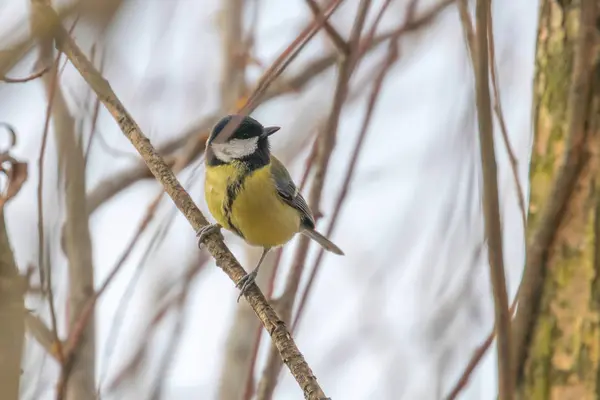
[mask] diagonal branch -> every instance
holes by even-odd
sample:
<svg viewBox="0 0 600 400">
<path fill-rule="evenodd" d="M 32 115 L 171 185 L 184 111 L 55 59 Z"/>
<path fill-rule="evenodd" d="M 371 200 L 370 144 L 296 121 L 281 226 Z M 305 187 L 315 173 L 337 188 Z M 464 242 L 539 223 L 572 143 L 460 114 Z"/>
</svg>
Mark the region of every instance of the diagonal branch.
<svg viewBox="0 0 600 400">
<path fill-rule="evenodd" d="M 346 42 L 335 28 L 331 24 L 329 21 L 324 21 L 323 28 L 334 44 L 339 52 L 344 55 L 349 55 L 349 48 Z M 322 18 L 322 11 L 320 7 L 315 0 L 306 0 L 306 2 L 310 8 L 316 18 Z"/>
<path fill-rule="evenodd" d="M 114 93 L 108 82 L 104 79 L 76 45 L 61 25 L 57 15 L 51 7 L 43 4 L 36 4 L 35 7 L 54 25 L 57 45 L 66 55 L 85 80 L 96 93 L 105 107 L 114 118 L 124 134 L 138 151 L 155 177 L 162 185 L 177 207 L 185 216 L 195 231 L 208 224 L 205 218 L 169 168 Z M 310 368 L 304 359 L 285 325 L 271 307 L 258 287 L 254 283 L 244 295 L 270 335 L 282 358 L 303 391 L 306 399 L 314 400 L 326 398 Z M 223 242 L 219 235 L 213 234 L 205 240 L 206 247 L 217 263 L 233 282 L 237 283 L 247 274 Z"/>
</svg>

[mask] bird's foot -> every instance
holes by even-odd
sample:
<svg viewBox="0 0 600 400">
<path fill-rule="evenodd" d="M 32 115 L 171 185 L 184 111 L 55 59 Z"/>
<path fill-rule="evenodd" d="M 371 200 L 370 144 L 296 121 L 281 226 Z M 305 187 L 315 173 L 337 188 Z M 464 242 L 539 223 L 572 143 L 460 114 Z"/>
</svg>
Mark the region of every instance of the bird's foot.
<svg viewBox="0 0 600 400">
<path fill-rule="evenodd" d="M 248 289 L 254 282 L 257 276 L 258 270 L 259 269 L 254 269 L 253 271 L 247 274 L 243 277 L 240 280 L 236 285 L 236 287 L 240 289 L 240 293 L 237 299 L 238 304 L 240 299 L 244 294 L 245 294 Z"/>
<path fill-rule="evenodd" d="M 206 239 L 206 237 L 215 232 L 220 232 L 220 231 L 222 227 L 220 224 L 216 223 L 214 224 L 206 225 L 200 228 L 196 233 L 196 235 L 198 239 L 198 247 L 201 248 L 204 240 Z"/>
</svg>

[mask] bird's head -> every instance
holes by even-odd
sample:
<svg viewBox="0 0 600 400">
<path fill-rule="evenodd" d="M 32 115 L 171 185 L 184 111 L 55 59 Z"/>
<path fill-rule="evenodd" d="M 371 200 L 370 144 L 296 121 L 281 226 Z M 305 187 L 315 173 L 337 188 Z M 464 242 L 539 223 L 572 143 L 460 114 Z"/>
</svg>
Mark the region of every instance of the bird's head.
<svg viewBox="0 0 600 400">
<path fill-rule="evenodd" d="M 222 163 L 227 163 L 237 160 L 247 160 L 252 161 L 253 158 L 264 159 L 266 156 L 266 163 L 269 159 L 269 144 L 268 137 L 279 130 L 281 128 L 275 126 L 271 127 L 265 127 L 257 121 L 249 116 L 235 115 L 229 115 L 222 118 L 214 127 L 208 140 L 207 145 L 209 151 Z M 230 135 L 227 134 L 232 131 L 227 125 L 231 126 L 238 122 L 239 124 Z"/>
</svg>

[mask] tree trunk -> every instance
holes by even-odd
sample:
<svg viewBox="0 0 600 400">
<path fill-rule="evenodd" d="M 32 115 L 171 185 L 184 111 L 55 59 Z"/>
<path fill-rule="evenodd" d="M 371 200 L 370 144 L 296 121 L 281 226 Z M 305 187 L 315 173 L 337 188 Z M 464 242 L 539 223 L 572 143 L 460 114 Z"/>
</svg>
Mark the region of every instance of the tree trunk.
<svg viewBox="0 0 600 400">
<path fill-rule="evenodd" d="M 523 365 L 519 388 L 520 399 L 590 400 L 599 398 L 597 394 L 600 350 L 600 285 L 596 280 L 598 262 L 595 258 L 600 224 L 595 198 L 600 198 L 594 188 L 598 170 L 597 150 L 598 144 L 599 102 L 595 61 L 596 57 L 595 0 L 568 1 L 542 0 L 540 15 L 535 90 L 536 101 L 534 121 L 536 130 L 531 167 L 531 189 L 528 258 L 545 223 L 547 247 L 542 250 L 540 274 L 543 278 L 538 308 L 532 314 L 531 327 L 522 361 L 517 365 Z M 557 193 L 563 193 L 565 201 L 553 212 L 547 212 Z M 546 217 L 553 217 L 556 223 L 548 229 Z"/>
</svg>

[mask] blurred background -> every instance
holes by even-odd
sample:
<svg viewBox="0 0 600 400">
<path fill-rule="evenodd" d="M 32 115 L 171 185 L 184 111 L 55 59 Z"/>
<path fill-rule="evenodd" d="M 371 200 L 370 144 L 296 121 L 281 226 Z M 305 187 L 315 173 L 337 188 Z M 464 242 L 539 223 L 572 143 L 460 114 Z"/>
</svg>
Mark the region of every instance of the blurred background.
<svg viewBox="0 0 600 400">
<path fill-rule="evenodd" d="M 327 29 L 321 29 L 275 79 L 251 115 L 264 124 L 283 127 L 272 139 L 272 152 L 286 164 L 307 198 L 313 188 L 316 168 L 327 173 L 318 205 L 318 227 L 346 252 L 345 258 L 322 254 L 313 243 L 305 253 L 296 239 L 269 257 L 259 277 L 259 286 L 285 317 L 299 347 L 322 387 L 332 399 L 443 399 L 456 385 L 473 353 L 494 327 L 494 314 L 483 229 L 481 168 L 472 67 L 456 2 L 433 0 L 370 1 L 362 39 L 373 30 L 350 80 L 338 122 L 331 122 L 340 67 L 360 5 L 358 0 L 344 0 L 332 14 Z M 0 53 L 0 76 L 17 80 L 42 71 L 41 77 L 20 83 L 0 82 L 0 121 L 13 127 L 17 140 L 9 154 L 28 165 L 26 181 L 4 211 L 16 268 L 29 279 L 28 309 L 20 385 L 21 399 L 55 399 L 66 371 L 60 367 L 60 349 L 76 329 L 73 324 L 91 294 L 98 297 L 79 333 L 78 358 L 63 386 L 69 399 L 95 398 L 73 394 L 92 377 L 97 399 L 299 399 L 303 394 L 285 366 L 281 368 L 269 338 L 245 300 L 236 303 L 238 291 L 205 250 L 198 250 L 194 231 L 152 177 L 132 145 L 71 63 L 43 36 L 36 37 L 36 19 L 29 0 L 8 0 L 0 3 L 0 49 L 22 49 L 21 54 Z M 106 78 L 121 101 L 173 169 L 206 216 L 212 221 L 204 201 L 203 143 L 218 117 L 235 111 L 248 99 L 263 74 L 315 17 L 315 5 L 324 11 L 335 2 L 296 0 L 83 0 L 52 2 L 76 43 Z M 532 95 L 538 12 L 536 2 L 505 0 L 492 2 L 494 44 L 501 103 L 521 187 L 527 197 L 532 133 Z M 524 228 L 511 164 L 495 118 L 498 181 L 509 303 L 515 295 L 525 259 Z M 493 399 L 497 392 L 495 347 L 491 347 L 460 394 L 461 399 Z M 247 246 L 234 235 L 225 232 L 225 242 L 247 270 L 256 262 L 261 250 Z M 325 164 L 314 155 L 322 137 L 331 138 L 330 159 Z M 392 46 L 399 53 L 382 76 Z M 3 148 L 10 146 L 7 128 L 0 133 Z M 375 85 L 380 74 L 383 80 L 379 91 Z"/>
</svg>

